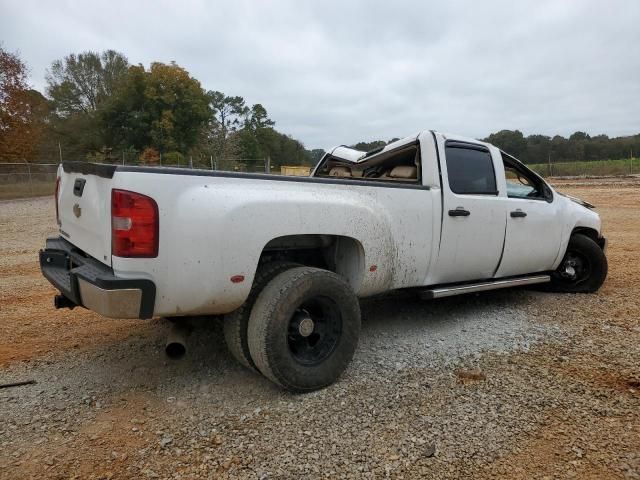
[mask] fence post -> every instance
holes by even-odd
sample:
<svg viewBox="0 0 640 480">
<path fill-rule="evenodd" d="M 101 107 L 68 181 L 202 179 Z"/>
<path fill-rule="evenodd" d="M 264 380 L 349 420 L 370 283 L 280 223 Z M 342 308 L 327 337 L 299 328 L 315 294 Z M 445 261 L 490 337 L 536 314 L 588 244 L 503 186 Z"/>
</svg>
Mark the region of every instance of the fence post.
<svg viewBox="0 0 640 480">
<path fill-rule="evenodd" d="M 265 160 L 265 173 L 270 173 L 270 156 L 268 155 Z"/>
<path fill-rule="evenodd" d="M 23 160 L 26 165 L 27 165 L 29 182 L 30 192 L 31 195 L 34 195 L 33 194 L 32 175 L 31 174 L 30 164 L 25 160 Z"/>
</svg>

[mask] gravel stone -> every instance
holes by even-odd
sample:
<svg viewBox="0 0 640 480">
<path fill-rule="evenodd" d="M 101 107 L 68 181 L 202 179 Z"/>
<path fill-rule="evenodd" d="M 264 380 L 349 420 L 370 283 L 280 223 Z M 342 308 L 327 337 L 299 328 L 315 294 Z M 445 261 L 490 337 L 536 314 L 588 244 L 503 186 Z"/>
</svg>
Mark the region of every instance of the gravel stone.
<svg viewBox="0 0 640 480">
<path fill-rule="evenodd" d="M 634 289 L 640 284 L 639 268 L 628 260 L 633 251 L 640 251 L 640 188 L 590 186 L 586 192 L 572 192 L 601 204 L 610 242 L 610 278 L 596 295 L 554 295 L 531 290 L 510 290 L 425 302 L 405 293 L 362 300 L 363 321 L 361 341 L 353 363 L 337 383 L 321 391 L 303 395 L 291 395 L 235 363 L 225 348 L 219 319 L 197 319 L 186 358 L 175 363 L 164 358 L 163 345 L 170 324 L 166 320 L 136 321 L 103 319 L 85 310 L 54 311 L 50 304 L 53 292 L 39 276 L 35 259 L 43 238 L 51 231 L 52 201 L 44 199 L 0 203 L 0 336 L 6 341 L 0 347 L 1 383 L 33 378 L 38 384 L 0 390 L 0 478 L 499 478 L 640 478 L 640 398 L 636 364 L 640 354 L 640 301 Z"/>
</svg>

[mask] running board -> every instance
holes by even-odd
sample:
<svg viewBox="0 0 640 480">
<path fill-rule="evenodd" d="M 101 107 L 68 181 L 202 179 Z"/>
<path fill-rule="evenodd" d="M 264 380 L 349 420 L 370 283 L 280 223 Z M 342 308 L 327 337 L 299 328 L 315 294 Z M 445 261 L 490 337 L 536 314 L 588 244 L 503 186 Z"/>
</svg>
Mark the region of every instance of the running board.
<svg viewBox="0 0 640 480">
<path fill-rule="evenodd" d="M 550 281 L 550 275 L 538 275 L 532 276 L 522 277 L 483 282 L 470 284 L 438 287 L 423 291 L 419 295 L 424 299 L 430 299 L 446 297 L 468 293 L 472 293 L 511 287 L 545 283 Z"/>
</svg>

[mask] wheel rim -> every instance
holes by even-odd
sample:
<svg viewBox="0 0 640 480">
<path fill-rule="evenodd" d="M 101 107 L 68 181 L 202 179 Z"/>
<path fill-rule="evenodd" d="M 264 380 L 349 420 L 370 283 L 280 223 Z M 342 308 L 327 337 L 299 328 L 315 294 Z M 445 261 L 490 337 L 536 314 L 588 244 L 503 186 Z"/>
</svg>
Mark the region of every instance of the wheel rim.
<svg viewBox="0 0 640 480">
<path fill-rule="evenodd" d="M 556 271 L 556 278 L 569 285 L 576 285 L 581 283 L 588 279 L 591 273 L 591 264 L 588 258 L 579 252 L 575 251 L 567 251 L 567 252 L 560 266 Z"/>
<path fill-rule="evenodd" d="M 290 319 L 287 338 L 289 351 L 293 358 L 299 363 L 306 366 L 316 365 L 327 359 L 336 348 L 342 332 L 342 317 L 338 305 L 331 299 L 327 297 L 315 297 L 303 302 L 294 312 Z"/>
</svg>

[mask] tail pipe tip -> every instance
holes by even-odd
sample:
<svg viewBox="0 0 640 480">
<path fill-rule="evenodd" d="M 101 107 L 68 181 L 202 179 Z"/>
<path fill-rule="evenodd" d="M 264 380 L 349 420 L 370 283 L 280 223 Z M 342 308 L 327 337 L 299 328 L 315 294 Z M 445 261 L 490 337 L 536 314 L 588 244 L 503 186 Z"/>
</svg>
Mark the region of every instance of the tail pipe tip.
<svg viewBox="0 0 640 480">
<path fill-rule="evenodd" d="M 170 358 L 176 360 L 181 358 L 186 354 L 187 348 L 187 341 L 192 329 L 185 325 L 182 325 L 174 322 L 168 335 L 165 350 L 166 355 Z"/>
</svg>

